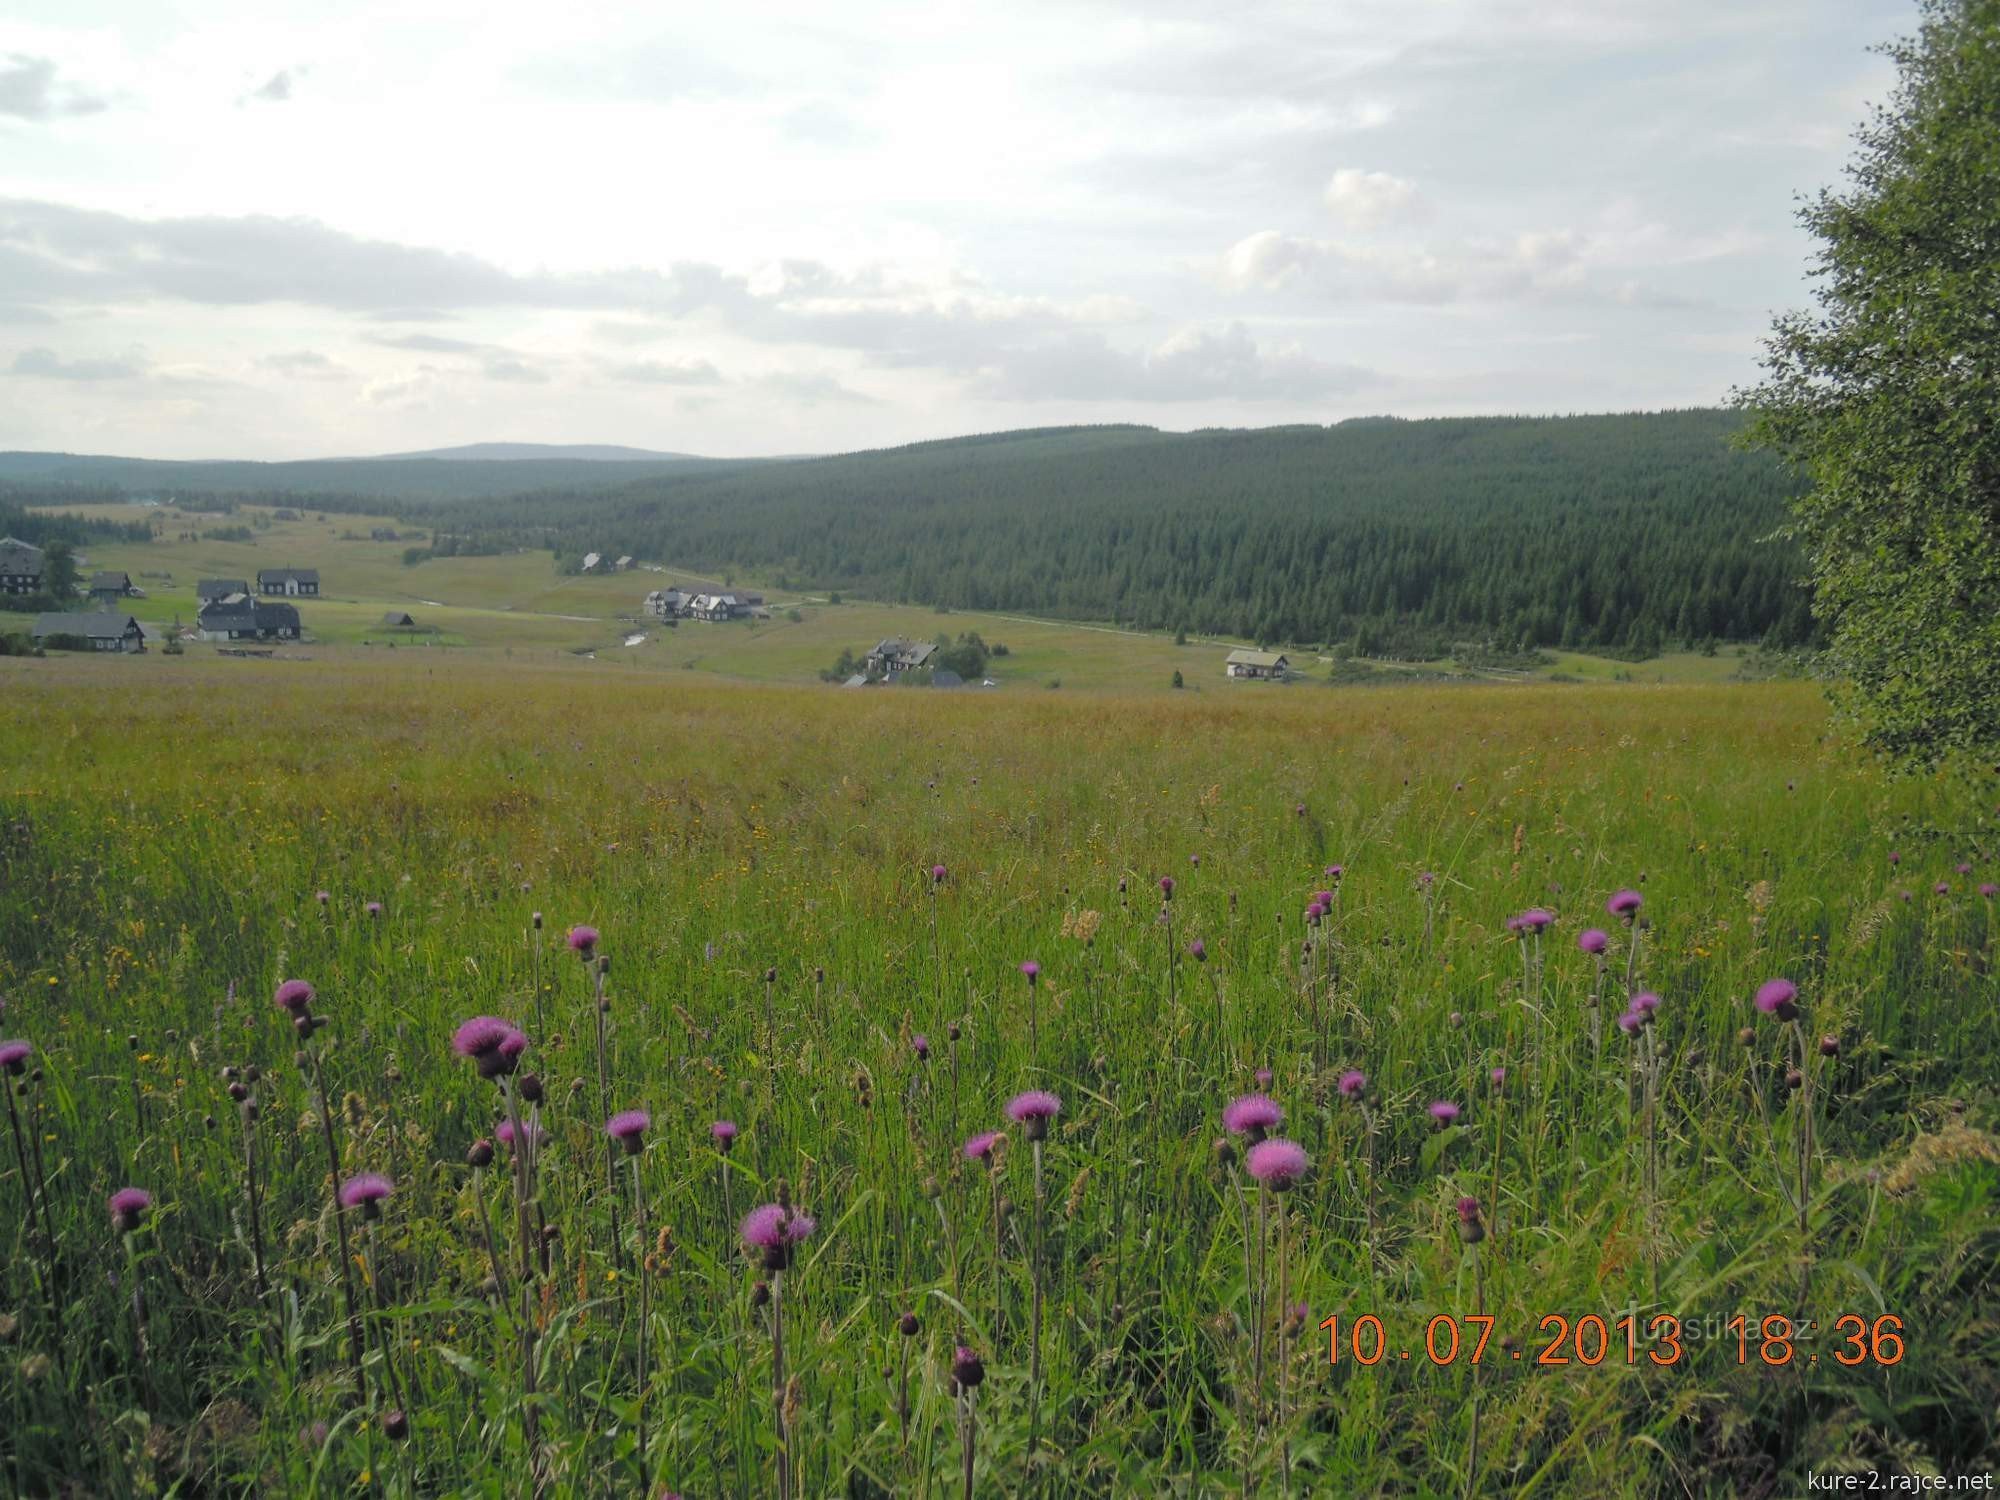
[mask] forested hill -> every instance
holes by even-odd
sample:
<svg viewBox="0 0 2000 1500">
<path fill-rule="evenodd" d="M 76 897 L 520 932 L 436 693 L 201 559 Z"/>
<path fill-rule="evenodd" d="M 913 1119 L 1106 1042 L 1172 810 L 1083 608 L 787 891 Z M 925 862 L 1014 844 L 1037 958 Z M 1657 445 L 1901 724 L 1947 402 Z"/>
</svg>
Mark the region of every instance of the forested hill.
<svg viewBox="0 0 2000 1500">
<path fill-rule="evenodd" d="M 1794 485 L 1769 459 L 1732 449 L 1735 413 L 1690 411 L 1560 418 L 1368 419 L 1333 426 L 1167 433 L 1144 427 L 1052 428 L 728 470 L 659 474 L 604 492 L 469 502 L 427 512 L 442 524 L 542 541 L 563 554 L 626 552 L 716 574 L 731 568 L 777 583 L 909 602 L 1096 619 L 1297 643 L 1355 641 L 1365 651 L 1423 650 L 1445 639 L 1645 649 L 1712 638 L 1801 643 L 1812 631 L 1798 555 L 1770 537 Z"/>
</svg>

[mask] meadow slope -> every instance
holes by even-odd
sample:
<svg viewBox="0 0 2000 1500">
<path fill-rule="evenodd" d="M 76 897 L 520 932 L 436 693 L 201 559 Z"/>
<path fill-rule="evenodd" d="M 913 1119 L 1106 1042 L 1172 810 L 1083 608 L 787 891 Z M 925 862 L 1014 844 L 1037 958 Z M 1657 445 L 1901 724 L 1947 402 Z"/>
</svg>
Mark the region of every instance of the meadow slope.
<svg viewBox="0 0 2000 1500">
<path fill-rule="evenodd" d="M 1809 1471 L 1983 1472 L 2000 1463 L 1995 1124 L 1995 793 L 1883 778 L 1834 738 L 1809 686 L 1494 686 L 1150 695 L 839 693 L 557 661 L 395 652 L 315 661 L 0 660 L 0 1035 L 25 1041 L 0 1180 L 6 1307 L 0 1451 L 18 1494 L 394 1494 L 620 1493 L 874 1495 L 979 1494 L 1798 1494 Z M 1308 1164 L 1290 1192 L 1258 1191 L 1223 1106 L 1267 1092 Z M 522 1027 L 540 1101 L 453 1053 L 453 1028 L 484 1013 Z M 782 1272 L 739 1247 L 736 1220 L 779 1188 L 816 1226 Z M 517 1110 L 540 1117 L 531 1180 L 467 1157 Z M 394 1180 L 379 1220 L 333 1204 L 334 1183 L 370 1171 Z M 1030 1088 L 1061 1096 L 1046 1143 L 1002 1107 Z M 641 1154 L 607 1157 L 606 1114 L 649 1110 Z M 1797 1024 L 1753 1009 L 1752 992 L 1779 975 L 1797 983 Z M 271 997 L 291 977 L 317 987 L 304 1031 Z M 123 1185 L 152 1196 L 129 1234 L 104 1209 Z M 1391 1354 L 1365 1365 L 1353 1324 L 1372 1313 Z M 984 1382 L 954 1395 L 957 1344 L 982 1356 Z M 1627 1035 L 1628 975 L 1659 1006 Z M 584 963 L 563 936 L 585 922 L 602 935 Z M 1670 1364 L 1651 1320 L 1684 1318 Z M 1765 1316 L 1816 1322 L 1767 1345 Z M 1006 1133 L 988 1161 L 961 1148 L 984 1130 Z M 1605 910 L 1621 888 L 1643 901 L 1630 924 Z M 1509 930 L 1526 908 L 1549 914 L 1540 936 Z"/>
</svg>

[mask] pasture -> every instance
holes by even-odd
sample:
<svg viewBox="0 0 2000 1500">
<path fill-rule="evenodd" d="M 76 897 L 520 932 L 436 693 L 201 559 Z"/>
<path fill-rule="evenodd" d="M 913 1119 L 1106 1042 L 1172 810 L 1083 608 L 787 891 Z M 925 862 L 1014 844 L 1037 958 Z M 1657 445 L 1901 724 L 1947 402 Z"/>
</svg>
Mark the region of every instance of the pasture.
<svg viewBox="0 0 2000 1500">
<path fill-rule="evenodd" d="M 1135 694 L 836 692 L 554 658 L 396 651 L 277 663 L 164 658 L 0 660 L 0 1036 L 29 1044 L 8 1078 L 0 1456 L 19 1495 L 836 1495 L 1797 1494 L 1810 1471 L 1987 1472 L 1998 1463 L 1995 788 L 1885 779 L 1832 735 L 1811 686 L 1458 686 Z M 526 1052 L 462 1036 L 483 1015 L 519 1028 Z M 978 627 L 1045 671 L 1027 627 Z M 647 1111 L 628 1154 L 606 1118 Z M 1751 999 L 1774 978 L 1797 989 L 1761 1011 Z"/>
</svg>

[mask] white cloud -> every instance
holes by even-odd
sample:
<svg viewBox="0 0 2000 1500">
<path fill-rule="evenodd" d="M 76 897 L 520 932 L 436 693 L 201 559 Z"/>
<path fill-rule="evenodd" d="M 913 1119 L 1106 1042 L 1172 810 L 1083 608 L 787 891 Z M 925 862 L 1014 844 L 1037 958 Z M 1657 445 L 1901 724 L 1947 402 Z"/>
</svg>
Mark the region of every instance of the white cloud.
<svg viewBox="0 0 2000 1500">
<path fill-rule="evenodd" d="M 1426 206 L 1412 183 L 1384 172 L 1342 168 L 1334 173 L 1325 190 L 1325 202 L 1336 217 L 1350 228 L 1365 231 L 1416 221 L 1426 216 Z"/>
</svg>

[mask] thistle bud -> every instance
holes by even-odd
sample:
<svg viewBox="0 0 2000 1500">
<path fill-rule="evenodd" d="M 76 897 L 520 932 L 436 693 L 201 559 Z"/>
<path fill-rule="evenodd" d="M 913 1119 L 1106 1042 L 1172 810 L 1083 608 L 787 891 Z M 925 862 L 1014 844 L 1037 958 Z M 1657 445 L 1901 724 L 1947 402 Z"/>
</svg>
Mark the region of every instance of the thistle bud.
<svg viewBox="0 0 2000 1500">
<path fill-rule="evenodd" d="M 467 1163 L 475 1168 L 484 1168 L 492 1162 L 494 1155 L 494 1148 L 491 1141 L 483 1137 L 474 1141 L 468 1149 L 466 1155 Z"/>
<path fill-rule="evenodd" d="M 901 1334 L 907 1338 L 915 1337 L 921 1329 L 921 1323 L 915 1312 L 906 1312 L 901 1317 L 898 1324 Z"/>
<path fill-rule="evenodd" d="M 402 1408 L 393 1408 L 382 1413 L 380 1421 L 383 1433 L 390 1441 L 401 1442 L 409 1437 L 409 1422 L 406 1414 Z"/>
<path fill-rule="evenodd" d="M 544 1095 L 544 1087 L 537 1073 L 529 1072 L 519 1076 L 516 1085 L 522 1099 L 530 1104 L 540 1102 Z"/>
<path fill-rule="evenodd" d="M 985 1374 L 983 1363 L 977 1354 L 968 1346 L 958 1345 L 951 1367 L 952 1378 L 961 1389 L 968 1390 L 976 1389 L 983 1381 Z"/>
</svg>

